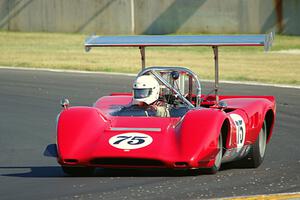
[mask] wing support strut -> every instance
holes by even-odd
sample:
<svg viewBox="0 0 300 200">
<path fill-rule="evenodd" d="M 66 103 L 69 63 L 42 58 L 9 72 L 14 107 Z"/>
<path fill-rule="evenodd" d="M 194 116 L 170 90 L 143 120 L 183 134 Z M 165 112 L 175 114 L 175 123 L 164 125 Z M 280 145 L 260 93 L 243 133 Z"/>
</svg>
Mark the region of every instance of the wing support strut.
<svg viewBox="0 0 300 200">
<path fill-rule="evenodd" d="M 214 88 L 216 99 L 216 104 L 218 107 L 219 103 L 219 98 L 218 94 L 219 84 L 219 70 L 218 55 L 218 46 L 214 46 L 212 47 L 213 49 L 214 54 L 215 70 L 215 84 Z"/>
<path fill-rule="evenodd" d="M 145 53 L 145 46 L 139 46 L 141 56 L 141 60 L 142 70 L 146 69 L 145 68 L 145 58 L 146 60 Z"/>
</svg>

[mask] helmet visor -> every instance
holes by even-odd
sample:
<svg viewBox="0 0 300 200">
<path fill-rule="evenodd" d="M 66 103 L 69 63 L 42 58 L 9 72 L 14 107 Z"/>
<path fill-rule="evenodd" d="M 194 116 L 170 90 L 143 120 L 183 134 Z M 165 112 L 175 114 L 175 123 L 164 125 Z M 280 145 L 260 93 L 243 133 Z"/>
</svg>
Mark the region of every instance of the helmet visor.
<svg viewBox="0 0 300 200">
<path fill-rule="evenodd" d="M 133 90 L 134 94 L 134 98 L 136 99 L 140 99 L 145 98 L 150 96 L 152 92 L 152 89 L 150 88 L 145 88 L 141 89 L 135 89 Z"/>
</svg>

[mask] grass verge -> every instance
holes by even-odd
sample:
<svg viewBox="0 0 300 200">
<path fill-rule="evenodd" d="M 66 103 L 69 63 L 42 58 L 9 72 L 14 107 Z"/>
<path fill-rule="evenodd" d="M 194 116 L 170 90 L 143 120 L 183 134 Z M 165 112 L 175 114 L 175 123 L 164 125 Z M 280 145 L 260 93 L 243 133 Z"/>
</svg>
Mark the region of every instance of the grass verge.
<svg viewBox="0 0 300 200">
<path fill-rule="evenodd" d="M 25 67 L 81 70 L 94 71 L 119 72 L 136 73 L 140 70 L 140 56 L 138 48 L 103 48 L 93 49 L 88 53 L 84 52 L 83 43 L 87 35 L 73 34 L 43 33 L 28 33 L 6 32 L 0 32 L 0 65 L 4 66 Z M 220 47 L 219 54 L 220 76 L 221 80 L 252 81 L 267 83 L 287 84 L 294 85 L 300 85 L 300 37 L 292 36 L 279 36 L 275 38 L 274 46 L 270 52 L 265 53 L 262 47 Z M 212 49 L 208 47 L 170 47 L 156 48 L 146 48 L 146 66 L 153 66 L 157 65 L 164 66 L 184 66 L 188 67 L 197 73 L 201 79 L 214 79 L 214 66 Z"/>
</svg>

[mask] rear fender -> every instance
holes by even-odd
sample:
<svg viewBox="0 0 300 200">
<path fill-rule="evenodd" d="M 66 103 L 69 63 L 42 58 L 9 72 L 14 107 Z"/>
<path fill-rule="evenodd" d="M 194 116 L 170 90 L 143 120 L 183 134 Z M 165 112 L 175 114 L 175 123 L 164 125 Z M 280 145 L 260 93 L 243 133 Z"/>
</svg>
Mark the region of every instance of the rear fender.
<svg viewBox="0 0 300 200">
<path fill-rule="evenodd" d="M 268 131 L 268 141 L 272 133 L 272 129 L 274 122 L 276 109 L 275 98 L 271 96 L 265 96 L 267 97 L 255 98 L 230 98 L 222 100 L 228 104 L 228 107 L 235 108 L 235 110 L 227 114 L 229 115 L 236 114 L 241 115 L 244 120 L 246 125 L 246 137 L 245 144 L 252 144 L 255 142 L 262 127 L 265 119 L 267 119 Z"/>
<path fill-rule="evenodd" d="M 187 113 L 179 128 L 177 131 L 178 136 L 179 148 L 183 157 L 191 158 L 192 165 L 195 167 L 199 167 L 201 164 L 201 162 L 212 163 L 214 162 L 208 162 L 213 160 L 219 151 L 218 146 L 218 139 L 221 132 L 222 126 L 226 119 L 226 115 L 223 111 L 216 109 L 201 109 L 199 110 L 192 110 Z M 204 167 L 209 167 L 208 165 Z"/>
</svg>

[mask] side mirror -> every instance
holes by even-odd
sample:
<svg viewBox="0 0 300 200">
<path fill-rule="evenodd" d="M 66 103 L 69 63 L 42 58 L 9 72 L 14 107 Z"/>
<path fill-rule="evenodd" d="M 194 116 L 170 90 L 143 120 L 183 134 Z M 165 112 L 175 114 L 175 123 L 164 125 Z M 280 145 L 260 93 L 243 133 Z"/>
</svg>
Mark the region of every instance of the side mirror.
<svg viewBox="0 0 300 200">
<path fill-rule="evenodd" d="M 220 107 L 218 108 L 224 109 L 228 107 L 226 106 L 228 106 L 226 102 L 222 101 L 220 101 L 218 105 Z"/>
<path fill-rule="evenodd" d="M 172 71 L 171 74 L 171 78 L 172 76 L 173 80 L 177 80 L 178 79 L 180 75 L 178 71 Z"/>
<path fill-rule="evenodd" d="M 68 108 L 70 103 L 68 99 L 65 98 L 61 100 L 60 103 L 63 108 L 66 109 Z"/>
</svg>

